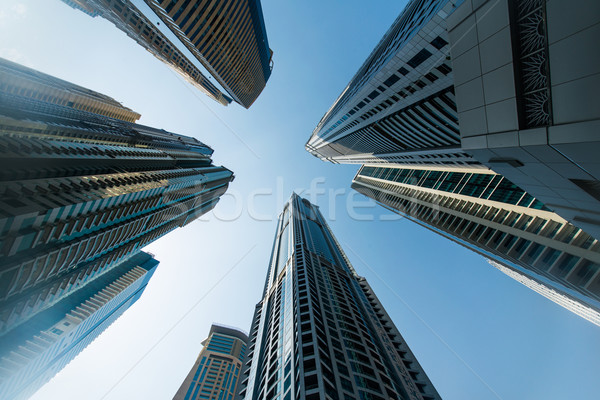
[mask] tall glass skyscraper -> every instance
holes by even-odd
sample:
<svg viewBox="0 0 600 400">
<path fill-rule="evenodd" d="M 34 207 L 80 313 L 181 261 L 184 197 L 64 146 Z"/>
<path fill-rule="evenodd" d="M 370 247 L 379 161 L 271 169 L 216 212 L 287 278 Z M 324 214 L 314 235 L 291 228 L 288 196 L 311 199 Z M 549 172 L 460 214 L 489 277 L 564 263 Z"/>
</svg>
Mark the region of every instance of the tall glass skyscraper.
<svg viewBox="0 0 600 400">
<path fill-rule="evenodd" d="M 480 163 L 460 150 L 461 142 L 454 87 L 454 76 L 450 59 L 450 48 L 448 34 L 446 30 L 446 17 L 456 9 L 456 3 L 445 0 L 412 0 L 397 18 L 338 98 L 318 123 L 306 145 L 307 150 L 321 159 L 337 163 L 394 162 L 423 165 L 434 162 L 449 161 L 459 165 Z"/>
<path fill-rule="evenodd" d="M 600 3 L 577 0 L 566 5 L 560 2 L 517 0 L 456 1 L 440 0 L 411 0 L 316 127 L 306 145 L 307 150 L 321 159 L 337 163 L 379 164 L 392 163 L 408 166 L 432 166 L 490 168 L 533 195 L 566 220 L 595 237 L 600 239 L 600 168 L 596 156 L 600 151 L 597 133 L 600 122 L 600 104 L 593 88 L 600 87 L 600 63 L 588 50 L 596 45 L 600 15 Z"/>
<path fill-rule="evenodd" d="M 211 163 L 212 149 L 194 138 L 129 122 L 139 115 L 103 95 L 4 60 L 0 60 L 0 159 L 2 163 L 0 174 L 0 335 L 27 321 L 106 273 L 150 243 L 178 227 L 185 226 L 215 206 L 233 178 L 233 172 Z"/>
<path fill-rule="evenodd" d="M 314 130 L 306 145 L 307 151 L 327 162 L 364 164 L 352 183 L 355 189 L 431 228 L 443 223 L 443 228 L 436 231 L 483 254 L 487 254 L 506 268 L 525 268 L 518 272 L 568 297 L 586 309 L 592 307 L 595 323 L 599 322 L 600 262 L 596 239 L 600 238 L 600 170 L 595 159 L 600 143 L 595 134 L 600 116 L 597 100 L 585 88 L 597 85 L 600 63 L 587 58 L 584 52 L 569 53 L 568 48 L 590 48 L 594 46 L 594 27 L 599 21 L 598 5 L 580 1 L 571 4 L 568 13 L 556 2 L 518 0 L 482 1 L 412 0 L 401 13 Z M 521 221 L 523 229 L 495 224 L 498 219 L 509 214 L 514 225 Z M 442 199 L 447 216 L 456 226 L 436 220 Z M 483 230 L 464 232 L 465 224 L 483 216 L 478 222 Z M 539 226 L 531 227 L 525 220 L 538 221 Z M 421 215 L 410 210 L 434 210 Z M 482 209 L 500 212 L 500 216 L 487 213 Z"/>
<path fill-rule="evenodd" d="M 169 65 L 206 94 L 225 106 L 233 100 L 248 109 L 263 90 L 270 76 L 272 67 L 272 52 L 269 47 L 260 0 L 181 0 L 62 0 L 68 4 L 94 17 L 99 15 L 108 20 L 159 59 Z M 212 83 L 206 75 L 213 77 L 218 82 Z"/>
<path fill-rule="evenodd" d="M 557 303 L 600 326 L 600 242 L 547 208 L 543 203 L 518 187 L 504 177 L 491 171 L 478 169 L 434 167 L 427 168 L 405 167 L 391 164 L 386 166 L 378 165 L 365 165 L 360 168 L 352 183 L 354 189 L 427 228 L 491 259 L 504 268 L 498 268 L 531 288 L 546 287 L 542 294 L 557 292 L 560 296 L 546 296 Z M 528 284 L 531 280 L 538 286 Z"/>
<path fill-rule="evenodd" d="M 248 354 L 244 365 L 239 395 L 241 399 L 369 399 L 413 399 L 428 400 L 440 398 L 429 379 L 367 282 L 355 272 L 317 207 L 294 193 L 280 215 L 262 300 L 257 304 L 251 328 Z"/>
<path fill-rule="evenodd" d="M 196 400 L 207 399 L 230 400 L 234 399 L 238 386 L 240 373 L 247 349 L 248 341 L 248 336 L 240 330 L 216 324 L 212 324 L 208 338 L 202 342 L 203 348 L 188 375 L 172 400 Z"/>
<path fill-rule="evenodd" d="M 149 254 L 140 252 L 124 261 L 81 289 L 70 293 L 48 308 L 39 313 L 36 317 L 25 322 L 0 337 L 0 398 L 7 400 L 27 399 L 61 370 L 133 304 L 138 300 L 156 269 L 158 262 Z"/>
</svg>

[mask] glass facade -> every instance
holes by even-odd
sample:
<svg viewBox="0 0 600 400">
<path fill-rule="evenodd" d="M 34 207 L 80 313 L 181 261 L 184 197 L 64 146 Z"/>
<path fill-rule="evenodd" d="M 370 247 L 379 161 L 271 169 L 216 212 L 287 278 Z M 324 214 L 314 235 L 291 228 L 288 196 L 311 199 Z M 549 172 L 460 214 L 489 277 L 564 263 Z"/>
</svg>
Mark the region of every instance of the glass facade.
<svg viewBox="0 0 600 400">
<path fill-rule="evenodd" d="M 415 186 L 484 199 L 531 208 L 551 211 L 538 200 L 515 185 L 507 179 L 498 174 L 474 172 L 463 172 L 419 169 L 391 168 L 365 166 L 360 170 L 361 175 Z"/>
<path fill-rule="evenodd" d="M 62 0 L 66 3 L 93 16 L 99 15 L 108 20 L 156 57 L 167 64 L 210 97 L 224 105 L 233 100 L 248 109 L 263 90 L 270 76 L 272 67 L 272 52 L 269 47 L 260 0 L 219 1 L 215 0 L 202 1 L 198 0 L 175 1 L 169 0 Z M 210 82 L 214 78 L 218 84 Z M 154 24 L 157 18 L 161 23 Z"/>
<path fill-rule="evenodd" d="M 134 303 L 139 299 L 157 267 L 158 263 L 151 255 L 141 252 L 132 256 L 81 289 L 64 296 L 52 306 L 39 313 L 33 318 L 12 329 L 0 337 L 0 371 L 0 398 L 7 400 L 27 399 L 64 367 Z"/>
<path fill-rule="evenodd" d="M 363 166 L 354 179 L 352 187 L 361 193 L 398 212 L 410 219 L 477 252 L 498 263 L 526 274 L 532 280 L 548 287 L 567 297 L 571 301 L 559 301 L 561 305 L 579 303 L 580 307 L 570 308 L 574 310 L 590 309 L 600 312 L 600 242 L 551 211 L 539 201 L 500 175 L 489 172 L 485 174 L 476 169 L 472 171 L 411 169 L 396 167 Z"/>
<path fill-rule="evenodd" d="M 214 324 L 211 328 L 208 338 L 203 342 L 204 346 L 191 370 L 173 399 L 178 400 L 196 400 L 201 399 L 224 400 L 232 400 L 235 395 L 242 363 L 245 357 L 247 342 L 248 338 L 246 334 L 236 329 Z"/>
<path fill-rule="evenodd" d="M 446 28 L 446 18 L 457 8 L 457 3 L 435 0 L 414 0 L 409 2 L 338 98 L 323 117 L 313 132 L 306 145 L 306 150 L 324 160 L 339 163 L 392 162 L 427 165 L 436 164 L 467 165 L 480 165 L 471 156 L 460 149 L 461 142 L 448 34 Z"/>
<path fill-rule="evenodd" d="M 146 2 L 190 51 L 209 71 L 235 101 L 247 108 L 253 103 L 263 89 L 271 73 L 271 51 L 269 47 L 260 0 L 215 1 L 195 1 L 174 2 L 170 0 L 150 0 Z"/>
<path fill-rule="evenodd" d="M 263 299 L 257 305 L 251 328 L 248 353 L 244 366 L 238 396 L 243 399 L 309 399 L 376 399 L 399 398 L 427 400 L 438 399 L 438 394 L 364 278 L 358 276 L 348 261 L 317 207 L 294 194 L 280 216 L 274 249 L 281 249 L 281 238 L 291 238 L 289 259 L 273 250 Z"/>
<path fill-rule="evenodd" d="M 290 226 L 289 222 L 287 222 L 279 238 L 279 244 L 278 255 L 277 268 L 275 276 L 278 276 L 281 271 L 285 268 L 286 263 L 289 258 L 290 234 Z"/>
<path fill-rule="evenodd" d="M 0 61 L 0 95 L 3 101 L 0 113 L 0 156 L 3 165 L 0 176 L 0 337 L 32 319 L 71 294 L 83 289 L 108 273 L 148 244 L 177 228 L 185 226 L 215 206 L 233 178 L 233 173 L 224 167 L 211 164 L 212 148 L 194 138 L 131 122 L 140 116 L 109 97 L 16 64 Z"/>
</svg>

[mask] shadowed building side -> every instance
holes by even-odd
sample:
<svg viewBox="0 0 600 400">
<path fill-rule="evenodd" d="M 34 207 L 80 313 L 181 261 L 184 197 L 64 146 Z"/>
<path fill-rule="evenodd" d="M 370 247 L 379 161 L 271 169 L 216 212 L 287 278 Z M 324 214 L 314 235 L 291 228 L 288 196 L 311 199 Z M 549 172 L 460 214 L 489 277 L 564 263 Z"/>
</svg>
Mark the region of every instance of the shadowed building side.
<svg viewBox="0 0 600 400">
<path fill-rule="evenodd" d="M 26 91 L 21 90 L 13 84 L 1 86 L 2 108 L 0 112 L 0 157 L 4 166 L 0 174 L 0 335 L 16 327 L 106 273 L 148 244 L 177 228 L 186 225 L 213 208 L 234 177 L 232 172 L 211 162 L 212 149 L 194 138 L 113 118 L 80 108 L 77 101 L 66 103 L 35 95 L 56 84 L 57 79 L 37 72 L 41 90 L 30 86 L 31 80 L 14 82 L 26 82 Z M 72 92 L 66 82 L 60 81 L 68 93 Z"/>
<path fill-rule="evenodd" d="M 149 254 L 141 252 L 126 260 L 98 279 L 79 290 L 71 293 L 52 306 L 10 332 L 0 337 L 0 397 L 5 400 L 26 400 L 70 362 L 139 299 L 156 269 L 158 262 Z"/>
</svg>

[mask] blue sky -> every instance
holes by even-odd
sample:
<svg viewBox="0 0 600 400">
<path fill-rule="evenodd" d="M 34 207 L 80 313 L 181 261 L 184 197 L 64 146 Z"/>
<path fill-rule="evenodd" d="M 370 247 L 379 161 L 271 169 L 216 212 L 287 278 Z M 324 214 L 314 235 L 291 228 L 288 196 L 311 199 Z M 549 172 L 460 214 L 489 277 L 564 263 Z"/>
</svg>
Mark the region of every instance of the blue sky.
<svg viewBox="0 0 600 400">
<path fill-rule="evenodd" d="M 102 335 L 32 398 L 36 399 L 167 399 L 173 396 L 192 365 L 213 321 L 248 330 L 255 304 L 260 300 L 279 211 L 294 189 L 318 203 L 357 272 L 366 277 L 444 399 L 597 399 L 597 373 L 600 369 L 600 329 L 525 288 L 488 265 L 483 258 L 407 220 L 388 220 L 391 214 L 350 190 L 350 183 L 358 166 L 325 164 L 304 151 L 304 145 L 318 121 L 333 102 L 404 6 L 404 2 L 376 2 L 343 1 L 262 1 L 270 45 L 274 52 L 274 71 L 264 91 L 249 111 L 235 104 L 223 108 L 196 90 L 108 22 L 76 11 L 57 0 L 4 1 L 0 5 L 0 56 L 109 95 L 142 114 L 141 123 L 198 138 L 215 149 L 214 162 L 232 169 L 237 177 L 214 212 L 148 246 L 161 263 L 142 298 Z M 348 211 L 348 204 L 362 204 Z"/>
</svg>

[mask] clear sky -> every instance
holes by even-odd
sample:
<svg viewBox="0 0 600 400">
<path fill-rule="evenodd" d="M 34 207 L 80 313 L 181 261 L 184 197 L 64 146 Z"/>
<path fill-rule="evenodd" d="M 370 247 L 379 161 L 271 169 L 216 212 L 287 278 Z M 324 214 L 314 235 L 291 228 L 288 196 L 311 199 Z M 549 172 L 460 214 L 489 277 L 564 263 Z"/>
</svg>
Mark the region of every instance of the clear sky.
<svg viewBox="0 0 600 400">
<path fill-rule="evenodd" d="M 503 275 L 481 257 L 409 221 L 400 219 L 388 220 L 391 214 L 349 189 L 358 166 L 323 163 L 304 151 L 304 145 L 316 125 L 405 5 L 403 1 L 300 1 L 264 0 L 262 4 L 270 45 L 274 52 L 274 71 L 263 93 L 248 111 L 235 103 L 226 108 L 204 96 L 107 21 L 75 11 L 58 0 L 0 1 L 0 56 L 103 93 L 142 114 L 141 123 L 195 137 L 214 148 L 214 162 L 234 170 L 236 178 L 214 212 L 148 246 L 161 263 L 141 299 L 92 344 L 32 398 L 36 399 L 171 399 L 191 367 L 213 321 L 248 330 L 256 302 L 260 300 L 276 225 L 276 217 L 294 189 L 318 204 L 356 270 L 368 280 L 444 399 L 597 399 L 597 374 L 600 369 L 600 329 Z"/>
</svg>

